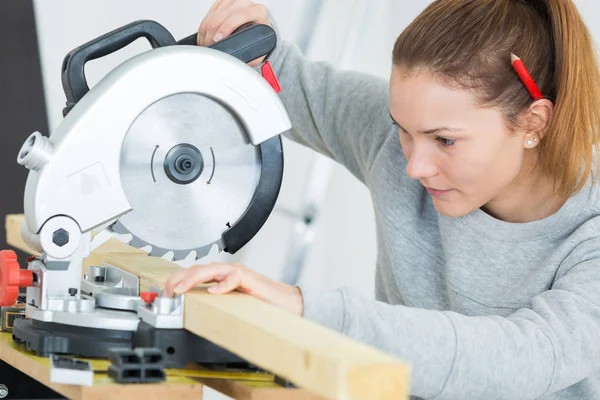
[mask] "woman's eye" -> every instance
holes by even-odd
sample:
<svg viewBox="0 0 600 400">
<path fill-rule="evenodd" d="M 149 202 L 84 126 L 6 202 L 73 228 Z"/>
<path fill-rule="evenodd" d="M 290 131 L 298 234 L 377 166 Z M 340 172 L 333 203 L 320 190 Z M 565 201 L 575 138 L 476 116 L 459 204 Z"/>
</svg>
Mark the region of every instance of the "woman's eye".
<svg viewBox="0 0 600 400">
<path fill-rule="evenodd" d="M 436 137 L 436 140 L 440 142 L 444 147 L 449 147 L 453 146 L 456 142 L 456 139 L 451 139 L 440 137 Z"/>
</svg>

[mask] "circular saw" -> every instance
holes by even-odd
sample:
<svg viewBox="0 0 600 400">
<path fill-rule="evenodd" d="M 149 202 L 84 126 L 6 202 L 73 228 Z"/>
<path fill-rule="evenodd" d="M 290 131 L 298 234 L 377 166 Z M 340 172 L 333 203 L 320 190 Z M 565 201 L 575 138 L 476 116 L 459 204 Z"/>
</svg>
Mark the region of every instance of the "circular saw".
<svg viewBox="0 0 600 400">
<path fill-rule="evenodd" d="M 20 288 L 26 288 L 26 320 L 15 321 L 12 337 L 38 354 L 69 353 L 92 357 L 105 357 L 111 349 L 129 347 L 136 343 L 161 349 L 168 365 L 180 365 L 199 360 L 239 361 L 237 357 L 184 330 L 184 296 L 158 296 L 159 287 L 142 293 L 138 276 L 108 264 L 88 266 L 83 274 L 83 261 L 103 237 L 126 234 L 133 246 L 148 249 L 151 255 L 177 260 L 202 258 L 215 246 L 232 254 L 247 244 L 262 227 L 273 209 L 279 193 L 283 171 L 283 155 L 280 135 L 291 128 L 289 117 L 277 93 L 281 89 L 267 60 L 258 71 L 246 63 L 263 56 L 268 56 L 276 44 L 275 32 L 269 26 L 250 24 L 239 29 L 229 37 L 207 48 L 196 46 L 196 34 L 177 41 L 160 23 L 139 20 L 99 37 L 71 51 L 65 58 L 61 70 L 67 104 L 63 111 L 64 118 L 50 137 L 35 132 L 27 138 L 16 160 L 30 170 L 25 187 L 22 240 L 41 255 L 28 259 L 28 270 L 20 270 L 14 251 L 0 251 L 0 307 L 16 303 Z M 86 62 L 113 53 L 139 38 L 146 38 L 153 48 L 124 61 L 89 89 L 84 72 Z"/>
<path fill-rule="evenodd" d="M 233 254 L 245 245 L 260 229 L 272 211 L 280 189 L 283 169 L 283 153 L 279 135 L 292 128 L 287 113 L 277 94 L 280 89 L 267 61 L 259 74 L 246 63 L 272 51 L 276 42 L 274 31 L 266 25 L 247 24 L 226 39 L 207 48 L 195 46 L 195 34 L 177 43 L 165 28 L 153 21 L 137 21 L 79 47 L 68 54 L 64 61 L 62 79 L 67 101 L 64 120 L 49 138 L 35 132 L 27 139 L 17 161 L 30 169 L 25 192 L 26 229 L 45 252 L 60 259 L 76 249 L 79 237 L 89 231 L 107 227 L 118 234 L 130 234 L 132 246 L 149 249 L 151 255 L 177 259 L 205 257 L 214 246 Z M 128 60 L 113 70 L 90 90 L 84 75 L 84 63 L 115 51 L 141 37 L 146 37 L 154 48 Z M 59 246 L 52 240 L 59 225 L 70 242 Z"/>
</svg>

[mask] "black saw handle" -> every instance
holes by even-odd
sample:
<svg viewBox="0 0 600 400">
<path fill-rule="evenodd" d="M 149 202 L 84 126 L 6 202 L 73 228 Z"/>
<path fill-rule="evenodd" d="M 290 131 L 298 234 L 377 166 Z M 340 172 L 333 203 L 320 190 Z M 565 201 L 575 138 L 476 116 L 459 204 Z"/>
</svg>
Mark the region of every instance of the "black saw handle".
<svg viewBox="0 0 600 400">
<path fill-rule="evenodd" d="M 275 31 L 270 26 L 261 24 L 249 23 L 240 27 L 229 36 L 207 47 L 224 52 L 246 63 L 250 62 L 263 56 L 267 56 L 272 52 L 276 45 L 277 39 Z M 197 33 L 195 33 L 177 42 L 180 45 L 197 45 Z"/>
<path fill-rule="evenodd" d="M 62 84 L 67 100 L 63 115 L 64 117 L 70 110 L 89 90 L 85 75 L 84 67 L 87 62 L 113 53 L 125 47 L 137 39 L 144 37 L 148 40 L 153 48 L 177 44 L 175 39 L 165 27 L 154 21 L 146 20 L 139 20 L 131 23 L 107 33 L 76 48 L 67 54 L 63 61 L 62 68 Z"/>
<path fill-rule="evenodd" d="M 177 42 L 168 30 L 158 22 L 147 20 L 139 20 L 131 23 L 107 33 L 76 48 L 67 54 L 63 61 L 61 73 L 63 89 L 67 100 L 66 107 L 62 110 L 65 117 L 74 106 L 89 90 L 85 74 L 85 64 L 89 61 L 111 54 L 125 47 L 134 41 L 143 37 L 147 39 L 153 48 L 175 45 L 197 45 L 197 32 Z M 247 63 L 263 56 L 268 56 L 274 49 L 277 41 L 275 31 L 268 25 L 249 23 L 238 28 L 233 34 L 209 47 L 216 50 L 222 51 Z"/>
</svg>

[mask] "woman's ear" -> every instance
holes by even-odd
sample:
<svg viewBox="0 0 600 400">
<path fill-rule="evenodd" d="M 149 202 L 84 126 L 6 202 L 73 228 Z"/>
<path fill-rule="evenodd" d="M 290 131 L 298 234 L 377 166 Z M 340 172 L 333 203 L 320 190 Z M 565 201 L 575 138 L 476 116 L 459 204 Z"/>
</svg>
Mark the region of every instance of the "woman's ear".
<svg viewBox="0 0 600 400">
<path fill-rule="evenodd" d="M 526 135 L 535 138 L 539 141 L 543 140 L 548 131 L 554 110 L 554 105 L 549 99 L 541 99 L 531 104 L 523 117 L 524 126 L 527 133 Z M 525 140 L 530 139 L 527 136 Z"/>
</svg>

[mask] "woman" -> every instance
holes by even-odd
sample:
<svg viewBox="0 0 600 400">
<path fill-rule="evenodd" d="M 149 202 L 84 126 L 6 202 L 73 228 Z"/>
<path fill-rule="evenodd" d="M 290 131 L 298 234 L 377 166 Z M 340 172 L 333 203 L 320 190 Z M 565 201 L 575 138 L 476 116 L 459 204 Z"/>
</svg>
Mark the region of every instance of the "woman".
<svg viewBox="0 0 600 400">
<path fill-rule="evenodd" d="M 294 46 L 281 41 L 270 59 L 284 89 L 280 94 L 295 126 L 289 137 L 341 162 L 370 189 L 376 214 L 378 245 L 375 301 L 364 299 L 352 288 L 323 292 L 304 285 L 294 287 L 268 279 L 241 265 L 214 264 L 194 267 L 174 274 L 165 286 L 166 294 L 181 293 L 200 283 L 216 281 L 211 293 L 242 291 L 379 348 L 413 364 L 412 396 L 431 399 L 600 399 L 600 279 L 600 213 L 595 155 L 600 136 L 600 77 L 592 40 L 572 0 L 436 0 L 398 37 L 393 50 L 393 70 L 389 83 L 359 73 L 338 71 L 325 64 L 305 60 Z M 247 0 L 218 0 L 200 25 L 198 45 L 207 45 L 226 36 L 246 22 L 270 23 L 266 9 Z M 515 55 L 522 59 L 532 79 L 517 66 Z"/>
</svg>

